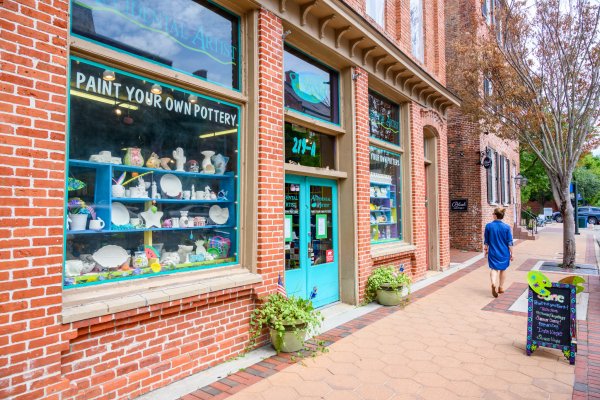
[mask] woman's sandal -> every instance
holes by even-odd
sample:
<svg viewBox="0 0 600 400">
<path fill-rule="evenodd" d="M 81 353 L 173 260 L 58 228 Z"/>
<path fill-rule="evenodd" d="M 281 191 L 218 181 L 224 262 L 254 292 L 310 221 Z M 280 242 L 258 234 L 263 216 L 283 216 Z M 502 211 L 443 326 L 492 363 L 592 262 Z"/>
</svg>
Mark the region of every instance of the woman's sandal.
<svg viewBox="0 0 600 400">
<path fill-rule="evenodd" d="M 503 288 L 501 287 L 498 288 L 498 293 L 501 294 L 505 292 Z"/>
<path fill-rule="evenodd" d="M 496 290 L 495 285 L 491 285 L 492 287 L 492 294 L 494 298 L 497 298 L 498 296 L 498 292 Z"/>
</svg>

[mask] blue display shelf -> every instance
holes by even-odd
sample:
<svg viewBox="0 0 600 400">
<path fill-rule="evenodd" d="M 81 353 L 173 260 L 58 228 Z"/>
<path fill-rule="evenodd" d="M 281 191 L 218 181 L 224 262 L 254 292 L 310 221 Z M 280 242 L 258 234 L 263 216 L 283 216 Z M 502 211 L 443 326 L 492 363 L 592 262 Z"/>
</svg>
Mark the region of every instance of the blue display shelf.
<svg viewBox="0 0 600 400">
<path fill-rule="evenodd" d="M 112 198 L 113 201 L 124 203 L 136 203 L 154 201 L 159 204 L 229 204 L 235 202 L 232 200 L 194 200 L 172 199 L 161 199 L 139 198 Z"/>
<path fill-rule="evenodd" d="M 190 172 L 184 171 L 168 170 L 143 167 L 130 166 L 119 164 L 103 163 L 72 159 L 68 161 L 71 167 L 73 166 L 91 168 L 105 168 L 109 167 L 116 171 L 135 172 L 141 173 L 150 172 L 158 174 L 170 174 L 195 178 L 212 179 L 228 179 L 234 176 L 232 172 L 227 172 L 221 175 Z"/>
<path fill-rule="evenodd" d="M 103 230 L 97 231 L 93 230 L 67 231 L 67 235 L 92 234 L 113 234 L 122 233 L 143 232 L 150 231 L 154 232 L 167 231 L 188 231 L 192 230 L 213 229 L 229 229 L 234 228 L 234 225 L 228 224 L 222 225 L 210 225 L 190 227 L 170 228 L 149 228 L 135 229 L 113 230 Z"/>
</svg>

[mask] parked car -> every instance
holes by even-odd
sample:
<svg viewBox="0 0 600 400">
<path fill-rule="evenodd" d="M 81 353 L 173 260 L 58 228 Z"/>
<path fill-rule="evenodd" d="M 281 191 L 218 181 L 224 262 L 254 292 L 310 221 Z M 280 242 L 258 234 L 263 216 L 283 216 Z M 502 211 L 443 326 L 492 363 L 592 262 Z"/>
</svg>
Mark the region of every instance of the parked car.
<svg viewBox="0 0 600 400">
<path fill-rule="evenodd" d="M 600 225 L 600 207 L 583 206 L 578 208 L 578 215 L 587 217 L 588 224 L 596 225 Z M 553 215 L 553 219 L 557 222 L 563 222 L 563 218 L 561 212 L 554 212 Z"/>
</svg>

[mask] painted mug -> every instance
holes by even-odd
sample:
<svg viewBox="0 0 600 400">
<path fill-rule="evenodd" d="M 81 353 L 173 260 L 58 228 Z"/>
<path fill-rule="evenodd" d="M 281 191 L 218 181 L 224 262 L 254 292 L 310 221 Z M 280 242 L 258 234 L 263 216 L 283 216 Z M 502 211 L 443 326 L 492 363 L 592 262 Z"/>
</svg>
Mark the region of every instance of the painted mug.
<svg viewBox="0 0 600 400">
<path fill-rule="evenodd" d="M 94 220 L 90 220 L 89 225 L 89 229 L 92 230 L 98 231 L 102 230 L 105 226 L 105 222 L 100 218 L 98 218 Z"/>
</svg>

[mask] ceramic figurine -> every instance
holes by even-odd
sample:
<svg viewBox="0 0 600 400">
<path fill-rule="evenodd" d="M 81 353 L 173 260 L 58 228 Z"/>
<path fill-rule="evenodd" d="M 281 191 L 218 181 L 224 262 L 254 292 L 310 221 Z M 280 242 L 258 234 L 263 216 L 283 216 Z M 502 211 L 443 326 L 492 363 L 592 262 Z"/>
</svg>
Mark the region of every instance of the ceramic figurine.
<svg viewBox="0 0 600 400">
<path fill-rule="evenodd" d="M 178 254 L 181 262 L 185 263 L 189 262 L 188 258 L 189 254 L 193 251 L 193 246 L 191 245 L 178 245 Z"/>
<path fill-rule="evenodd" d="M 185 157 L 183 149 L 179 146 L 177 149 L 173 151 L 173 159 L 175 159 L 176 165 L 176 170 L 179 171 L 184 171 L 184 166 L 186 162 L 186 157 Z"/>
<path fill-rule="evenodd" d="M 144 165 L 144 160 L 141 153 L 141 148 L 130 147 L 129 148 L 125 148 L 126 153 L 123 160 L 125 165 L 136 166 L 140 167 Z"/>
<path fill-rule="evenodd" d="M 151 197 L 152 199 L 156 199 L 158 196 L 157 184 L 154 180 L 151 185 Z"/>
<path fill-rule="evenodd" d="M 210 200 L 212 190 L 211 190 L 210 186 L 206 186 L 204 190 L 204 199 L 206 200 Z"/>
<path fill-rule="evenodd" d="M 165 170 L 171 170 L 171 169 L 169 165 L 173 163 L 173 161 L 171 158 L 167 157 L 162 157 L 164 158 L 160 158 L 160 167 Z"/>
<path fill-rule="evenodd" d="M 199 163 L 195 160 L 189 160 L 188 162 L 187 160 L 186 167 L 187 171 L 196 173 L 199 172 L 199 167 L 200 169 Z"/>
<path fill-rule="evenodd" d="M 196 195 L 195 186 L 193 183 L 191 186 L 191 198 L 192 200 L 196 200 L 197 199 Z"/>
<path fill-rule="evenodd" d="M 153 152 L 150 156 L 146 162 L 146 166 L 149 168 L 151 168 L 158 169 L 160 166 L 160 159 L 157 154 Z"/>
<path fill-rule="evenodd" d="M 199 255 L 201 254 L 204 255 L 208 254 L 206 249 L 204 246 L 204 240 L 198 240 L 195 242 L 196 248 L 195 254 Z"/>
<path fill-rule="evenodd" d="M 202 171 L 207 174 L 214 174 L 215 172 L 215 168 L 212 163 L 211 158 L 216 153 L 213 151 L 204 151 L 200 153 L 205 157 L 202 161 Z"/>
</svg>

